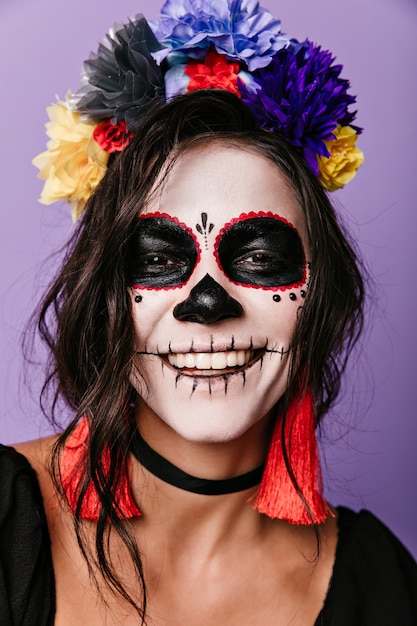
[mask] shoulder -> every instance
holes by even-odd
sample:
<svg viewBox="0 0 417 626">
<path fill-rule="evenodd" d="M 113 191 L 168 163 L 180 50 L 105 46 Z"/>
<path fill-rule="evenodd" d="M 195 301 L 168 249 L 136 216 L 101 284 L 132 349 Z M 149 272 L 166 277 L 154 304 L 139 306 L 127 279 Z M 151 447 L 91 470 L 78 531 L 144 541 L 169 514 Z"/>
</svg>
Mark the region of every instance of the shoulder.
<svg viewBox="0 0 417 626">
<path fill-rule="evenodd" d="M 417 626 L 417 564 L 408 551 L 388 528 L 370 512 L 364 510 L 357 513 L 343 507 L 338 507 L 339 536 L 332 579 L 323 612 L 324 617 L 336 618 L 341 626 L 351 624 L 355 626 L 373 624 L 380 626 L 395 624 L 406 626 Z M 319 624 L 333 623 L 324 620 Z"/>
<path fill-rule="evenodd" d="M 53 622 L 54 586 L 49 536 L 41 491 L 36 473 L 28 459 L 14 448 L 0 445 L 0 612 L 6 623 L 33 624 L 49 624 Z M 23 444 L 29 450 L 30 446 Z"/>
<path fill-rule="evenodd" d="M 0 522 L 5 523 L 10 516 L 16 514 L 17 517 L 22 513 L 24 508 L 28 512 L 34 508 L 43 510 L 42 498 L 36 472 L 29 460 L 20 450 L 20 446 L 29 448 L 28 444 L 21 444 L 15 447 L 2 445 L 0 443 Z"/>
<path fill-rule="evenodd" d="M 380 577 L 389 576 L 391 580 L 397 576 L 401 578 L 401 575 L 409 575 L 412 582 L 417 585 L 417 564 L 411 555 L 395 535 L 388 529 L 386 525 L 369 511 L 363 510 L 358 513 L 344 507 L 339 507 L 338 511 L 339 515 L 339 544 L 336 559 L 340 556 L 340 568 L 347 572 L 358 566 L 363 571 L 376 569 L 381 572 Z M 370 581 L 366 584 L 369 589 Z M 417 591 L 416 586 L 413 591 Z"/>
</svg>

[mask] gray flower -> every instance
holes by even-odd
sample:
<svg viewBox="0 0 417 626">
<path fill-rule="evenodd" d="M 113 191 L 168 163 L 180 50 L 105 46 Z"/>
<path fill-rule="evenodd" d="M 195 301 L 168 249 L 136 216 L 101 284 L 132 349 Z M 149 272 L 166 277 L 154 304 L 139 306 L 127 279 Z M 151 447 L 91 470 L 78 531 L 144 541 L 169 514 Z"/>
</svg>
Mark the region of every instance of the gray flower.
<svg viewBox="0 0 417 626">
<path fill-rule="evenodd" d="M 99 44 L 97 53 L 91 53 L 90 58 L 83 63 L 83 77 L 80 87 L 70 100 L 71 107 L 85 114 L 85 118 L 97 120 L 111 119 L 116 123 L 124 120 L 130 130 L 135 130 L 150 104 L 157 99 L 164 100 L 164 77 L 162 71 L 151 55 L 162 48 L 146 20 L 141 14 L 126 24 L 115 24 L 111 30 Z"/>
</svg>

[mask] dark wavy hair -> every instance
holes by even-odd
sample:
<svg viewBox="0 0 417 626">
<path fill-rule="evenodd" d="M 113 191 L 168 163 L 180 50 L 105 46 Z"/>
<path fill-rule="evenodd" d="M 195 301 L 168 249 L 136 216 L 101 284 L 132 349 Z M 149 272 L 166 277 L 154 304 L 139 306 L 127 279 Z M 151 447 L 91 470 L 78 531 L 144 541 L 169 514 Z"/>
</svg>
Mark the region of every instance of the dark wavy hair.
<svg viewBox="0 0 417 626">
<path fill-rule="evenodd" d="M 277 165 L 295 191 L 305 216 L 311 250 L 311 277 L 308 291 L 295 333 L 288 387 L 280 406 L 287 406 L 296 393 L 308 385 L 314 393 L 318 422 L 336 399 L 348 357 L 361 332 L 363 324 L 364 286 L 357 254 L 337 218 L 326 193 L 306 165 L 300 152 L 282 137 L 258 128 L 249 111 L 236 96 L 223 91 L 203 90 L 178 97 L 169 103 L 161 103 L 153 108 L 126 149 L 111 160 L 107 172 L 88 204 L 68 244 L 63 265 L 41 304 L 36 318 L 41 337 L 50 350 L 49 370 L 41 396 L 42 407 L 54 424 L 58 424 L 58 408 L 62 400 L 74 411 L 74 417 L 59 437 L 52 454 L 51 469 L 56 488 L 63 494 L 58 463 L 62 449 L 81 416 L 87 415 L 91 421 L 91 434 L 77 506 L 73 514 L 78 541 L 94 581 L 99 584 L 97 576 L 134 606 L 144 624 L 146 607 L 145 583 L 139 551 L 126 520 L 120 519 L 115 493 L 125 469 L 135 423 L 132 409 L 136 394 L 130 383 L 134 341 L 128 285 L 129 241 L 138 214 L 143 208 L 160 174 L 169 175 L 169 167 L 182 152 L 207 142 L 225 142 L 265 156 Z M 108 548 L 108 535 L 117 532 L 127 548 L 141 583 L 137 598 L 133 598 L 124 588 L 112 564 Z M 81 505 L 90 479 L 94 482 L 101 504 L 94 548 L 88 547 L 80 521 Z M 102 465 L 102 453 L 107 445 L 110 450 L 110 471 L 106 473 Z"/>
</svg>

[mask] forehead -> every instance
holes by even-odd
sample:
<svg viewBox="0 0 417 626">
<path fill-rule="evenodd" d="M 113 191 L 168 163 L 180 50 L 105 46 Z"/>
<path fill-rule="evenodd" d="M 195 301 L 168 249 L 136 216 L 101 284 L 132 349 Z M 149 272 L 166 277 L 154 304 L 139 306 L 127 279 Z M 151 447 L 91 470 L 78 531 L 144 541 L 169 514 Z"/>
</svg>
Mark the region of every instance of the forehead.
<svg viewBox="0 0 417 626">
<path fill-rule="evenodd" d="M 158 190 L 146 207 L 144 213 L 163 211 L 187 223 L 192 223 L 203 212 L 208 213 L 210 219 L 220 225 L 243 213 L 254 211 L 270 211 L 283 217 L 295 226 L 302 236 L 305 230 L 304 217 L 294 190 L 280 169 L 271 160 L 243 145 L 238 147 L 217 142 L 190 148 L 180 155 L 169 170 Z"/>
</svg>

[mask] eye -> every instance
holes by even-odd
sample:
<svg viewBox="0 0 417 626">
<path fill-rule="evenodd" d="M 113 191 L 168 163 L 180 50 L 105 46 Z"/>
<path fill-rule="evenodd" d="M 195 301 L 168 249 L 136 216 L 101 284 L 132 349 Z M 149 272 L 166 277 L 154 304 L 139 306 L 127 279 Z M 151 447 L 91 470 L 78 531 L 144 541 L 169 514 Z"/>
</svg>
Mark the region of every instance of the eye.
<svg viewBox="0 0 417 626">
<path fill-rule="evenodd" d="M 233 265 L 238 269 L 242 271 L 265 275 L 277 273 L 282 265 L 282 260 L 276 252 L 265 250 L 258 250 L 241 256 L 234 261 Z"/>
<path fill-rule="evenodd" d="M 217 240 L 217 256 L 220 267 L 231 280 L 239 284 L 263 287 L 277 287 L 301 284 L 304 278 L 305 259 L 301 240 L 296 230 L 290 224 L 275 217 L 260 216 L 236 222 L 222 232 Z"/>
<path fill-rule="evenodd" d="M 168 255 L 155 253 L 148 253 L 142 256 L 139 256 L 135 264 L 135 271 L 143 277 L 161 276 L 173 273 L 183 269 L 187 265 L 186 262 Z"/>
<path fill-rule="evenodd" d="M 129 247 L 127 271 L 130 284 L 154 289 L 176 287 L 185 283 L 191 275 L 197 261 L 199 251 L 192 235 L 188 230 L 168 217 L 158 216 L 149 216 L 145 219 L 138 220 L 131 238 Z"/>
</svg>

